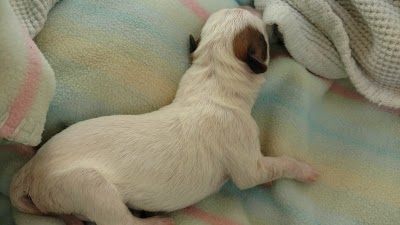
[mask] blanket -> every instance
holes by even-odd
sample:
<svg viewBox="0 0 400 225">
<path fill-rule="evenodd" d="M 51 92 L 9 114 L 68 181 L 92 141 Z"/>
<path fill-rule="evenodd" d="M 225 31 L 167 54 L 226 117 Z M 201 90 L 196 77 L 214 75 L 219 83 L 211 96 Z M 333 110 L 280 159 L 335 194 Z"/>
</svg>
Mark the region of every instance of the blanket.
<svg viewBox="0 0 400 225">
<path fill-rule="evenodd" d="M 348 79 L 328 80 L 311 73 L 298 63 L 278 50 L 272 54 L 274 57 L 265 76 L 267 80 L 260 93 L 252 113 L 260 128 L 263 154 L 274 155 L 286 154 L 310 162 L 322 173 L 319 181 L 311 185 L 285 179 L 275 181 L 271 187 L 261 185 L 241 192 L 230 182 L 225 185 L 221 191 L 192 206 L 170 214 L 178 224 L 205 225 L 323 225 L 397 225 L 400 220 L 400 196 L 398 192 L 400 185 L 400 143 L 397 138 L 400 131 L 400 111 L 372 104 L 357 92 Z M 26 158 L 13 154 L 14 160 L 2 159 L 1 165 L 8 165 L 0 170 L 2 193 L 6 190 L 8 178 L 20 166 L 25 162 Z M 51 218 L 24 215 L 14 210 L 13 214 L 17 225 L 62 225 L 61 221 Z M 3 194 L 3 207 L 0 211 L 4 214 L 11 211 L 7 198 Z M 1 223 L 7 225 L 13 223 Z"/>
<path fill-rule="evenodd" d="M 348 76 L 359 92 L 372 102 L 395 108 L 400 108 L 400 1 L 362 0 L 316 0 L 312 1 L 304 0 L 255 0 L 255 6 L 264 12 L 263 20 L 269 24 L 276 24 L 283 37 L 286 46 L 295 59 L 303 64 L 308 69 L 327 78 L 342 78 Z"/>
<path fill-rule="evenodd" d="M 267 155 L 279 155 L 286 154 L 311 163 L 323 174 L 316 184 L 305 184 L 285 179 L 275 181 L 271 187 L 261 185 L 241 192 L 229 181 L 222 190 L 195 205 L 170 214 L 178 224 L 209 225 L 282 225 L 290 224 L 313 225 L 328 224 L 360 225 L 364 224 L 395 225 L 400 221 L 400 144 L 398 137 L 400 130 L 400 111 L 373 104 L 357 92 L 349 79 L 327 79 L 309 71 L 289 56 L 282 46 L 272 46 L 271 53 L 273 59 L 265 76 L 267 80 L 260 93 L 252 113 L 260 129 L 262 152 Z M 44 140 L 70 125 L 84 119 L 111 114 L 136 114 L 151 111 L 169 103 L 173 99 L 180 77 L 189 66 L 188 51 L 188 34 L 197 35 L 209 14 L 221 8 L 239 6 L 232 0 L 171 0 L 167 2 L 154 0 L 144 1 L 120 0 L 116 1 L 96 0 L 69 0 L 59 2 L 50 13 L 43 29 L 36 37 L 35 41 L 54 69 L 57 79 L 57 89 L 48 113 Z M 10 206 L 8 191 L 11 176 L 30 158 L 13 150 L 9 146 L 0 153 L 0 225 L 62 225 L 63 221 L 53 218 L 28 215 L 19 212 Z"/>
<path fill-rule="evenodd" d="M 48 108 L 55 91 L 55 84 L 54 73 L 50 66 L 40 51 L 30 37 L 27 31 L 17 18 L 13 10 L 8 1 L 0 1 L 0 86 L 0 142 L 11 141 L 34 146 L 40 143 Z"/>
<path fill-rule="evenodd" d="M 400 196 L 398 192 L 400 185 L 400 143 L 398 139 L 400 132 L 400 111 L 372 104 L 357 92 L 348 79 L 330 80 L 311 73 L 287 55 L 273 59 L 265 76 L 267 81 L 260 93 L 252 113 L 261 131 L 262 152 L 268 155 L 278 155 L 287 154 L 311 163 L 321 172 L 320 180 L 312 185 L 285 179 L 275 181 L 271 187 L 261 186 L 240 192 L 231 182 L 225 185 L 222 191 L 189 208 L 176 212 L 174 215 L 179 224 L 204 225 L 208 224 L 245 225 L 334 225 L 396 225 L 400 219 Z M 275 52 L 275 56 L 283 54 Z"/>
<path fill-rule="evenodd" d="M 29 32 L 30 37 L 33 38 L 38 34 L 43 27 L 45 22 L 47 18 L 47 15 L 51 9 L 59 0 L 9 0 L 10 4 L 14 10 L 15 14 L 21 23 Z"/>
</svg>

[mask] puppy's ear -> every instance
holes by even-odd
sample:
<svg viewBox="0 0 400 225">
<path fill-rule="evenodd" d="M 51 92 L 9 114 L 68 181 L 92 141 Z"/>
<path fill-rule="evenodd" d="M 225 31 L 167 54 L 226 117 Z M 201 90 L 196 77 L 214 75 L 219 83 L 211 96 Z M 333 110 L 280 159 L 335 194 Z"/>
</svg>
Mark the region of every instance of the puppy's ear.
<svg viewBox="0 0 400 225">
<path fill-rule="evenodd" d="M 233 42 L 233 46 L 235 55 L 238 59 L 246 63 L 253 73 L 257 74 L 264 73 L 267 69 L 266 61 L 267 57 L 268 46 L 266 41 L 264 35 L 254 27 L 248 26 L 236 35 Z"/>
<path fill-rule="evenodd" d="M 246 61 L 246 63 L 249 67 L 254 73 L 258 74 L 266 72 L 267 68 L 268 68 L 265 62 L 260 60 L 263 60 L 258 58 L 257 57 L 253 52 L 255 51 L 252 49 L 250 49 L 247 54 Z"/>
<path fill-rule="evenodd" d="M 198 44 L 192 35 L 189 36 L 190 46 L 190 53 L 192 53 L 197 49 L 198 45 Z"/>
</svg>

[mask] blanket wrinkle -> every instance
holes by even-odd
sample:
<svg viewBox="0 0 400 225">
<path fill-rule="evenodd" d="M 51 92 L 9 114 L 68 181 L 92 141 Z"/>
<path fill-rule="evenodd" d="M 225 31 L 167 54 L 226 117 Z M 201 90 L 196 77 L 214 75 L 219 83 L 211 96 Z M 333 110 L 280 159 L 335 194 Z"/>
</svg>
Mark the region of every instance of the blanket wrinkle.
<svg viewBox="0 0 400 225">
<path fill-rule="evenodd" d="M 254 0 L 256 8 L 264 11 L 263 18 L 267 24 L 276 24 L 283 37 L 286 46 L 293 57 L 311 71 L 327 78 L 341 79 L 348 76 L 359 92 L 373 103 L 393 108 L 400 108 L 400 1 L 352 0 L 318 0 L 312 1 L 300 0 Z"/>
</svg>

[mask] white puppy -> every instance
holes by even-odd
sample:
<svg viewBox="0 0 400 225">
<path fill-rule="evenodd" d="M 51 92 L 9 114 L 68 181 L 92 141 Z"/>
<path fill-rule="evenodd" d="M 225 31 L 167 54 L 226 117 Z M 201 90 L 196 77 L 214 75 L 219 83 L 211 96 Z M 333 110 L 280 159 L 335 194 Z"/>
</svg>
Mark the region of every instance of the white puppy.
<svg viewBox="0 0 400 225">
<path fill-rule="evenodd" d="M 192 205 L 217 191 L 230 177 L 240 189 L 249 188 L 259 184 L 283 177 L 293 178 L 301 181 L 314 182 L 318 174 L 307 164 L 288 157 L 265 157 L 260 153 L 259 131 L 257 125 L 250 114 L 258 91 L 265 78 L 259 74 L 266 71 L 268 58 L 268 43 L 266 39 L 265 26 L 261 20 L 248 11 L 241 9 L 225 9 L 217 12 L 210 17 L 202 30 L 199 43 L 191 39 L 192 65 L 183 76 L 173 103 L 154 112 L 141 115 L 122 115 L 102 117 L 77 123 L 52 138 L 38 152 L 14 177 L 10 190 L 12 203 L 23 212 L 35 214 L 80 214 L 101 225 L 173 224 L 172 220 L 158 217 L 143 219 L 134 217 L 127 208 L 151 211 L 172 211 Z"/>
</svg>

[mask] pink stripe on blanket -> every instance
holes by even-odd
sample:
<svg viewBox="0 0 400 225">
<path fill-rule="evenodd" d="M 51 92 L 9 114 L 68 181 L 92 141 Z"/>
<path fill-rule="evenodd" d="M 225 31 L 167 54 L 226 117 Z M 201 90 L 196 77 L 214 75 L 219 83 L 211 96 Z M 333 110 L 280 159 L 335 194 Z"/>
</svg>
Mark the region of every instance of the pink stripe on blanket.
<svg viewBox="0 0 400 225">
<path fill-rule="evenodd" d="M 186 208 L 181 210 L 181 212 L 195 218 L 203 221 L 212 225 L 240 225 L 239 223 L 229 220 L 225 218 L 220 217 L 207 213 L 200 209 L 193 207 L 188 207 Z"/>
<path fill-rule="evenodd" d="M 285 51 L 273 51 L 275 52 L 271 52 L 270 55 L 270 59 L 273 59 L 281 57 L 285 57 L 292 58 L 289 52 Z"/>
<path fill-rule="evenodd" d="M 20 123 L 24 118 L 31 107 L 39 86 L 42 70 L 42 66 L 39 52 L 40 52 L 36 45 L 29 36 L 27 32 L 23 31 L 25 36 L 24 37 L 25 45 L 27 49 L 27 60 L 28 64 L 26 70 L 25 78 L 19 90 L 18 94 L 14 100 L 11 104 L 9 108 L 8 114 L 8 118 L 0 129 L 0 136 L 5 137 L 10 137 L 14 132 Z"/>
<path fill-rule="evenodd" d="M 18 153 L 28 157 L 30 158 L 34 156 L 35 152 L 36 152 L 34 148 L 30 146 L 19 144 L 12 144 L 8 145 L 0 145 L 0 150 L 5 150 L 18 152 Z"/>
<path fill-rule="evenodd" d="M 335 80 L 325 78 L 308 70 L 310 73 L 324 81 L 330 85 L 329 92 L 331 92 L 337 95 L 339 95 L 348 99 L 352 99 L 365 104 L 382 111 L 392 114 L 396 116 L 400 116 L 400 109 L 396 109 L 383 106 L 381 106 L 377 104 L 371 102 L 359 93 L 353 90 L 346 87 L 344 87 L 336 83 Z"/>
<path fill-rule="evenodd" d="M 262 185 L 262 186 L 269 187 L 271 187 L 273 184 L 273 182 L 271 181 L 263 184 Z"/>
<path fill-rule="evenodd" d="M 368 105 L 375 108 L 386 112 L 392 114 L 396 116 L 400 116 L 400 109 L 396 109 L 383 106 L 378 106 L 380 105 L 371 102 L 364 97 L 360 94 L 359 93 L 342 86 L 338 85 L 336 82 L 332 82 L 332 84 L 329 90 L 329 91 L 338 95 L 340 95 L 349 99 L 353 99 Z"/>
<path fill-rule="evenodd" d="M 209 13 L 195 0 L 181 0 L 182 3 L 194 13 L 204 21 L 206 21 L 209 16 Z"/>
<path fill-rule="evenodd" d="M 338 85 L 334 80 L 326 78 L 312 72 L 312 71 L 308 70 L 308 72 L 309 72 L 320 79 L 325 81 L 331 85 L 329 91 L 336 94 L 346 98 L 355 100 L 368 105 L 382 111 L 392 114 L 396 116 L 400 116 L 400 109 L 396 109 L 378 105 L 378 104 L 373 103 L 368 100 L 363 96 L 357 92 L 348 88 Z M 282 51 L 276 51 L 271 53 L 270 57 L 273 59 L 281 57 L 285 57 L 292 58 L 289 52 L 284 50 Z"/>
</svg>

